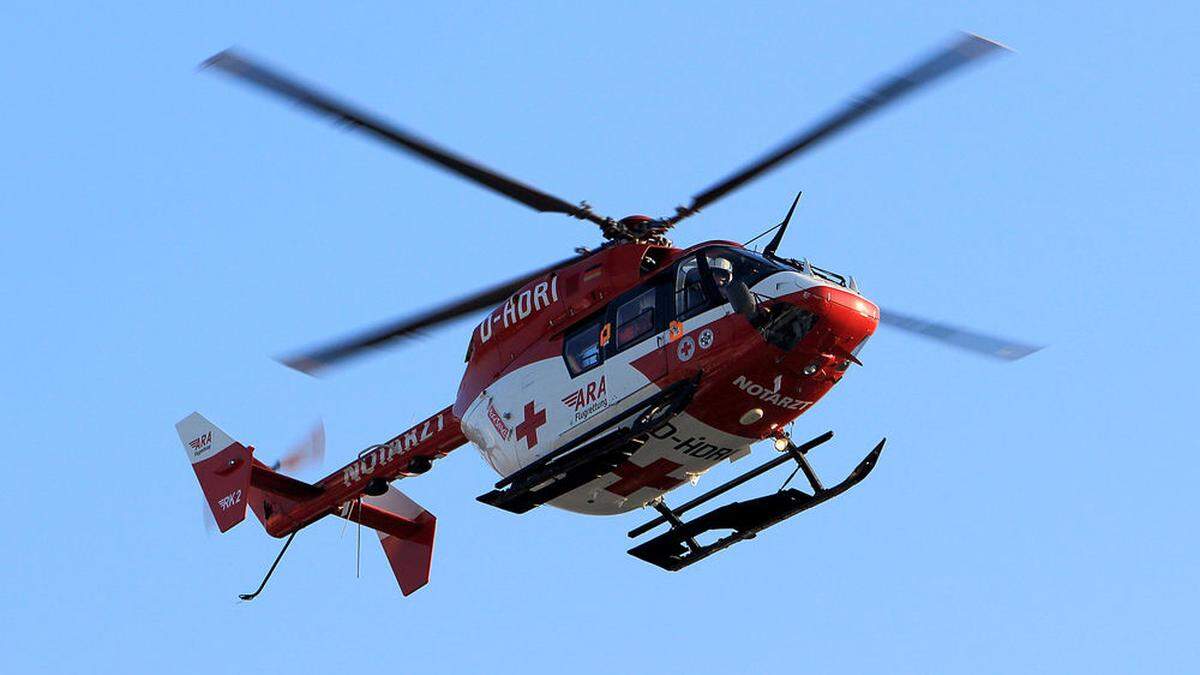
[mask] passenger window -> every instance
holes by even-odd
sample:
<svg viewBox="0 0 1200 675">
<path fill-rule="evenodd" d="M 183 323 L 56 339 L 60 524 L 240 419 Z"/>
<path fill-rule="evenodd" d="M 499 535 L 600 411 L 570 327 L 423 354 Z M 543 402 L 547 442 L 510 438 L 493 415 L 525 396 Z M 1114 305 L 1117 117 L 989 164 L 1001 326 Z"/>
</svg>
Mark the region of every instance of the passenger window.
<svg viewBox="0 0 1200 675">
<path fill-rule="evenodd" d="M 649 288 L 619 306 L 615 314 L 616 332 L 616 338 L 615 349 L 619 351 L 637 343 L 655 332 L 655 305 L 657 289 Z"/>
<path fill-rule="evenodd" d="M 564 340 L 564 359 L 572 378 L 593 368 L 600 364 L 601 360 L 600 337 L 601 324 L 603 323 L 603 312 L 601 314 L 587 321 L 567 334 Z"/>
</svg>

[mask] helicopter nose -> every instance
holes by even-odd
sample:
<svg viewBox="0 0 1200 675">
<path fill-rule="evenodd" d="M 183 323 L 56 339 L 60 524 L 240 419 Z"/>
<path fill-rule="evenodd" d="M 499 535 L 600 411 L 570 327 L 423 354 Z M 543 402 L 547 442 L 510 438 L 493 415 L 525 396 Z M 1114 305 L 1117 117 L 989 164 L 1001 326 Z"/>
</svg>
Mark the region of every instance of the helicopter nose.
<svg viewBox="0 0 1200 675">
<path fill-rule="evenodd" d="M 852 353 L 868 338 L 874 333 L 879 321 L 879 307 L 872 302 L 855 293 L 845 290 L 828 287 L 823 287 L 809 291 L 818 297 L 822 307 L 817 310 L 830 333 L 827 339 L 834 347 L 826 346 L 829 351 Z"/>
<path fill-rule="evenodd" d="M 811 293 L 818 296 L 824 305 L 823 313 L 848 333 L 866 331 L 866 335 L 872 334 L 879 321 L 879 309 L 876 304 L 855 293 L 830 287 L 822 287 L 818 289 L 812 289 Z"/>
<path fill-rule="evenodd" d="M 879 308 L 874 303 L 851 291 L 822 285 L 807 288 L 780 298 L 785 306 L 789 306 L 801 316 L 812 317 L 803 324 L 802 330 L 793 330 L 789 336 L 796 335 L 792 340 L 776 344 L 793 354 L 788 360 L 803 360 L 813 358 L 814 354 L 836 355 L 853 354 L 863 342 L 873 334 L 879 322 Z M 835 360 L 845 360 L 844 355 Z"/>
</svg>

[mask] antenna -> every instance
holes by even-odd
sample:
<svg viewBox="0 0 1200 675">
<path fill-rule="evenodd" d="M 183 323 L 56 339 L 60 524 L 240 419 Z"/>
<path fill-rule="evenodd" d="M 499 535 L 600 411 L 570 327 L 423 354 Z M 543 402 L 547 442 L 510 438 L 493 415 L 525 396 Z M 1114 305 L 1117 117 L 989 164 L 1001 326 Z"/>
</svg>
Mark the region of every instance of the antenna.
<svg viewBox="0 0 1200 675">
<path fill-rule="evenodd" d="M 764 249 L 763 254 L 768 257 L 773 257 L 786 231 L 787 227 L 800 200 L 803 193 L 804 192 L 800 191 L 788 211 L 783 221 L 778 225 L 778 229 L 775 235 Z"/>
</svg>

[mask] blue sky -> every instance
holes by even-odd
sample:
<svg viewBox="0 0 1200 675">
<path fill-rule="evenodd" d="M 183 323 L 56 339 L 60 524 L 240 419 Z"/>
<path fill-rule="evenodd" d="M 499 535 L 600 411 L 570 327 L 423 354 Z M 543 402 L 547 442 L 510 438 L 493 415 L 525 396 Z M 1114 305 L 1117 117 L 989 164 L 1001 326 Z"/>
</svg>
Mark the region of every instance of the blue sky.
<svg viewBox="0 0 1200 675">
<path fill-rule="evenodd" d="M 1197 326 L 1197 11 L 1180 3 L 843 3 L 761 4 L 458 4 L 450 8 L 124 4 L 112 9 L 60 3 L 6 3 L 0 11 L 4 55 L 0 171 L 0 280 L 5 291 L 3 443 L 6 456 L 0 637 L 8 670 L 207 673 L 240 671 L 541 672 L 1182 672 L 1200 668 L 1195 636 L 1200 556 L 1195 539 Z M 469 447 L 401 487 L 440 518 L 432 584 L 402 599 L 376 543 L 364 536 L 362 579 L 354 578 L 354 533 L 328 521 L 300 534 L 264 597 L 247 606 L 234 598 L 256 584 L 278 548 L 252 521 L 223 536 L 205 535 L 196 484 L 174 434 L 173 422 L 197 409 L 270 459 L 320 417 L 328 428 L 327 471 L 453 399 L 469 323 L 314 380 L 285 369 L 269 357 L 452 296 L 598 243 L 594 230 L 560 216 L 538 215 L 212 74 L 197 74 L 196 63 L 233 44 L 551 192 L 610 214 L 663 213 L 887 73 L 964 29 L 980 32 L 1017 50 L 947 82 L 726 199 L 678 231 L 677 243 L 747 238 L 780 218 L 797 188 L 806 195 L 782 252 L 856 275 L 865 293 L 883 305 L 1051 345 L 1029 359 L 1005 366 L 882 330 L 861 353 L 864 364 L 799 421 L 797 434 L 839 433 L 814 459 L 828 481 L 842 474 L 882 435 L 890 440 L 878 470 L 854 492 L 674 576 L 624 554 L 635 517 L 589 518 L 543 508 L 519 518 L 474 501 L 496 479 Z"/>
</svg>

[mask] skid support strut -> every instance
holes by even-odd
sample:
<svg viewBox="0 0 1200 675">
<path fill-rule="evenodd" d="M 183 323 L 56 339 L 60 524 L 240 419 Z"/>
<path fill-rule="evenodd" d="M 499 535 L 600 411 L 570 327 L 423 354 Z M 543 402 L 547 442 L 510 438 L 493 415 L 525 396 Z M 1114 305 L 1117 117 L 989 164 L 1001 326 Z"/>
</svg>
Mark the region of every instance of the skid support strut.
<svg viewBox="0 0 1200 675">
<path fill-rule="evenodd" d="M 669 530 L 629 550 L 631 555 L 671 571 L 679 570 L 742 540 L 754 538 L 758 532 L 841 494 L 863 480 L 873 470 L 887 439 L 881 440 L 864 458 L 845 480 L 826 489 L 806 458 L 807 451 L 833 438 L 833 432 L 828 432 L 796 447 L 789 439 L 783 454 L 707 492 L 675 509 L 671 509 L 660 501 L 654 506 L 662 515 L 630 531 L 628 537 L 637 537 L 664 523 L 671 525 Z M 810 484 L 811 494 L 795 489 L 782 489 L 772 494 L 740 502 L 732 502 L 685 522 L 679 517 L 684 513 L 788 461 L 795 461 Z M 730 534 L 708 545 L 702 545 L 696 540 L 699 535 L 712 530 L 733 530 Z"/>
</svg>

